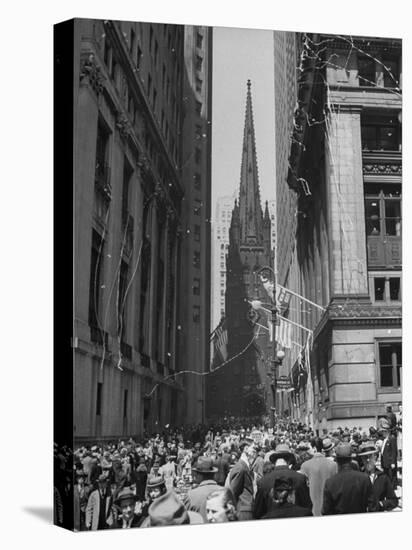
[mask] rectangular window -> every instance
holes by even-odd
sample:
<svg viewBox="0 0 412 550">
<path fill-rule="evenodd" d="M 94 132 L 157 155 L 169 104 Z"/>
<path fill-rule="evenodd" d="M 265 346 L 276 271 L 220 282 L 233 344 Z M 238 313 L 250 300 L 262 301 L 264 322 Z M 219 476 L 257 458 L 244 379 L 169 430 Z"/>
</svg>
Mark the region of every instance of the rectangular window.
<svg viewBox="0 0 412 550">
<path fill-rule="evenodd" d="M 202 72 L 202 67 L 203 61 L 202 57 L 198 55 L 196 55 L 195 63 L 195 67 L 196 71 Z"/>
<path fill-rule="evenodd" d="M 399 67 L 399 63 L 398 59 L 394 58 L 383 58 L 382 64 L 382 68 L 384 77 L 384 87 L 391 88 L 399 88 L 399 78 L 400 74 Z"/>
<path fill-rule="evenodd" d="M 377 278 L 374 278 L 374 285 L 375 301 L 384 301 L 385 299 L 385 278 L 381 277 Z"/>
<path fill-rule="evenodd" d="M 200 215 L 201 211 L 202 203 L 200 199 L 196 198 L 195 197 L 194 204 L 194 214 L 198 216 Z"/>
<path fill-rule="evenodd" d="M 389 286 L 390 300 L 393 301 L 400 301 L 401 299 L 400 284 L 400 279 L 401 278 L 398 277 L 394 278 L 389 278 Z"/>
<path fill-rule="evenodd" d="M 373 58 L 366 56 L 358 56 L 358 70 L 359 86 L 374 86 L 376 82 L 376 70 L 375 61 Z"/>
<path fill-rule="evenodd" d="M 193 320 L 195 323 L 199 323 L 200 321 L 200 306 L 198 305 L 194 305 L 193 308 Z"/>
<path fill-rule="evenodd" d="M 399 123 L 395 116 L 379 120 L 366 120 L 362 122 L 361 130 L 362 144 L 362 149 L 367 151 L 376 150 L 401 151 L 401 133 Z"/>
<path fill-rule="evenodd" d="M 198 32 L 197 31 L 196 38 L 196 47 L 201 49 L 203 44 L 203 35 Z"/>
<path fill-rule="evenodd" d="M 136 60 L 137 69 L 140 70 L 141 66 L 142 55 L 142 51 L 140 47 L 141 46 L 138 46 L 137 51 L 137 62 Z"/>
<path fill-rule="evenodd" d="M 130 185 L 130 181 L 133 171 L 133 170 L 126 158 L 124 156 L 123 179 L 122 202 L 122 209 L 121 213 L 123 229 L 126 225 L 129 213 L 129 201 Z"/>
<path fill-rule="evenodd" d="M 158 59 L 158 43 L 156 39 L 155 43 L 154 54 L 154 61 L 155 67 L 157 67 Z"/>
<path fill-rule="evenodd" d="M 147 94 L 150 100 L 152 88 L 152 79 L 150 74 L 149 73 L 148 80 Z"/>
<path fill-rule="evenodd" d="M 96 400 L 96 416 L 100 416 L 101 415 L 102 403 L 102 388 L 103 384 L 99 382 L 97 385 Z"/>
<path fill-rule="evenodd" d="M 150 26 L 149 39 L 149 49 L 150 53 L 152 53 L 153 41 L 153 28 L 154 27 Z"/>
<path fill-rule="evenodd" d="M 198 278 L 194 278 L 193 281 L 193 294 L 196 295 L 200 295 L 200 279 Z"/>
<path fill-rule="evenodd" d="M 118 300 L 118 333 L 122 340 L 123 340 L 126 333 L 126 290 L 128 282 L 128 264 L 122 259 L 120 267 L 119 281 Z"/>
<path fill-rule="evenodd" d="M 195 86 L 196 92 L 201 93 L 202 91 L 202 79 L 196 77 L 195 82 Z"/>
<path fill-rule="evenodd" d="M 402 347 L 401 342 L 379 342 L 379 358 L 380 380 L 380 386 L 387 388 L 391 387 L 394 388 L 400 388 L 401 384 L 402 353 Z"/>
<path fill-rule="evenodd" d="M 200 234 L 201 236 L 200 229 L 200 225 L 195 224 L 194 227 L 194 239 L 196 242 L 200 242 Z"/>
<path fill-rule="evenodd" d="M 201 175 L 199 173 L 195 173 L 194 176 L 194 186 L 196 190 L 201 190 Z"/>
<path fill-rule="evenodd" d="M 154 89 L 153 94 L 153 110 L 155 113 L 156 109 L 157 97 L 157 93 L 156 89 Z"/>
<path fill-rule="evenodd" d="M 201 115 L 202 107 L 202 103 L 198 101 L 196 101 L 195 104 L 195 110 L 198 115 Z"/>
<path fill-rule="evenodd" d="M 99 234 L 94 230 L 92 230 L 92 241 L 91 256 L 90 271 L 89 294 L 89 325 L 92 327 L 98 327 L 99 325 L 98 321 L 100 296 L 101 280 L 101 274 L 102 270 L 104 242 Z"/>
<path fill-rule="evenodd" d="M 131 28 L 130 41 L 130 52 L 133 54 L 135 43 L 136 36 L 135 32 L 133 28 Z"/>
<path fill-rule="evenodd" d="M 200 164 L 201 162 L 201 149 L 200 149 L 196 147 L 195 152 L 195 160 L 196 164 Z"/>
<path fill-rule="evenodd" d="M 128 400 L 128 391 L 126 388 L 124 391 L 123 408 L 123 418 L 127 418 Z"/>
<path fill-rule="evenodd" d="M 195 268 L 200 268 L 200 252 L 198 251 L 194 251 L 193 256 L 193 264 Z"/>
</svg>

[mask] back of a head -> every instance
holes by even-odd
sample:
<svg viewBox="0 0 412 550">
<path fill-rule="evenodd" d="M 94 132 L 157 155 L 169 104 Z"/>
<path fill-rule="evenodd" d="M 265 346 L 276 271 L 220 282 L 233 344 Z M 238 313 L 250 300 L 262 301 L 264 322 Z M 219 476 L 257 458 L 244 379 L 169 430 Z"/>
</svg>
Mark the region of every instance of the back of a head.
<svg viewBox="0 0 412 550">
<path fill-rule="evenodd" d="M 322 452 L 323 448 L 323 440 L 319 437 L 315 437 L 311 442 L 313 448 L 316 448 L 316 450 L 318 453 Z"/>
</svg>

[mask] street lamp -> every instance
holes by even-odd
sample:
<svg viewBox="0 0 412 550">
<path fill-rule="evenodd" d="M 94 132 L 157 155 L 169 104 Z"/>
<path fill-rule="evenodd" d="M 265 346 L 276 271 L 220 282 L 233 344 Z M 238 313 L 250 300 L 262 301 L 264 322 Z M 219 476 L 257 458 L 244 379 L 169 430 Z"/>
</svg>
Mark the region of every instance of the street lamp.
<svg viewBox="0 0 412 550">
<path fill-rule="evenodd" d="M 273 345 L 271 365 L 272 377 L 272 382 L 271 386 L 273 395 L 273 417 L 276 413 L 277 378 L 279 374 L 278 370 L 285 356 L 285 352 L 281 349 L 277 350 L 277 342 L 276 327 L 279 323 L 278 318 L 278 313 L 276 301 L 276 274 L 270 266 L 264 266 L 255 272 L 257 276 L 263 271 L 270 271 L 273 277 L 273 287 L 271 299 L 270 310 L 263 307 L 264 304 L 259 300 L 252 301 L 251 304 L 254 309 L 266 309 L 266 311 L 270 311 L 271 315 Z"/>
</svg>

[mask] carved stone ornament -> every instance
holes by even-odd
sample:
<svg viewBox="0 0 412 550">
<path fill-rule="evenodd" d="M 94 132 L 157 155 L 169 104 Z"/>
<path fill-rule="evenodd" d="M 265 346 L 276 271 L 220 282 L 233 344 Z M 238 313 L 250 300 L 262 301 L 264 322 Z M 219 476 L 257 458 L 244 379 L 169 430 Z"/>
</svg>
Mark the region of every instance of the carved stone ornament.
<svg viewBox="0 0 412 550">
<path fill-rule="evenodd" d="M 402 164 L 384 163 L 368 163 L 363 165 L 363 174 L 371 174 L 398 175 L 402 175 Z"/>
<path fill-rule="evenodd" d="M 100 67 L 96 63 L 94 54 L 88 52 L 81 55 L 80 74 L 80 83 L 88 83 L 97 94 L 101 93 L 103 89 L 103 85 L 104 77 L 101 72 Z"/>
<path fill-rule="evenodd" d="M 131 130 L 131 126 L 128 118 L 123 112 L 119 112 L 117 116 L 116 123 L 116 127 L 117 127 L 122 138 L 127 138 L 129 135 Z"/>
</svg>

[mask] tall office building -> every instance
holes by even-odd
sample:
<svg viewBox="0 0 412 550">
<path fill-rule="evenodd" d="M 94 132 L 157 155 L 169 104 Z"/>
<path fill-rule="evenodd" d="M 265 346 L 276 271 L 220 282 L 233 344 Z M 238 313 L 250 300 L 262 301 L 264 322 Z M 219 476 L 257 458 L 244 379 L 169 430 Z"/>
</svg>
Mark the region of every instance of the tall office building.
<svg viewBox="0 0 412 550">
<path fill-rule="evenodd" d="M 212 330 L 218 325 L 221 319 L 225 317 L 225 302 L 226 280 L 226 256 L 228 252 L 229 244 L 229 232 L 232 213 L 235 196 L 223 196 L 216 199 L 215 210 L 215 215 L 212 221 L 212 317 Z"/>
<path fill-rule="evenodd" d="M 183 90 L 184 102 L 182 178 L 185 189 L 185 194 L 182 204 L 182 222 L 183 228 L 182 251 L 182 260 L 180 268 L 180 295 L 179 299 L 181 324 L 179 331 L 181 360 L 187 369 L 198 372 L 208 371 L 210 362 L 210 347 L 209 342 L 211 310 L 210 300 L 211 278 L 210 258 L 211 254 L 211 123 L 212 95 L 212 27 L 186 26 L 184 32 L 184 50 L 185 66 Z M 205 415 L 205 400 L 204 377 L 188 373 L 184 381 L 187 398 L 184 416 L 192 423 L 204 422 Z"/>
<path fill-rule="evenodd" d="M 284 365 L 291 377 L 295 391 L 288 394 L 283 403 L 284 410 L 320 429 L 346 425 L 370 427 L 383 412 L 388 401 L 396 407 L 401 401 L 402 355 L 401 320 L 401 181 L 402 170 L 401 135 L 401 41 L 392 39 L 345 37 L 275 32 L 277 194 L 278 282 L 314 303 L 292 299 L 288 317 L 314 332 L 313 337 L 304 329 L 295 327 L 292 336 L 297 348 L 285 358 Z"/>
<path fill-rule="evenodd" d="M 167 424 L 180 424 L 193 421 L 188 412 L 197 409 L 199 400 L 203 400 L 203 388 L 191 388 L 178 372 L 191 367 L 192 350 L 206 345 L 203 337 L 209 329 L 208 289 L 210 281 L 207 263 L 201 259 L 197 268 L 202 304 L 197 330 L 201 344 L 192 337 L 185 343 L 180 335 L 194 330 L 193 303 L 186 299 L 187 288 L 180 275 L 192 268 L 195 254 L 189 247 L 210 248 L 209 230 L 206 220 L 210 206 L 210 178 L 207 158 L 210 147 L 210 132 L 207 128 L 210 111 L 210 31 L 175 25 L 75 19 L 74 24 L 74 138 L 75 282 L 74 334 L 75 438 L 80 441 L 142 435 L 145 430 L 152 432 Z M 192 209 L 197 197 L 193 193 L 193 179 L 188 180 L 188 156 L 196 161 L 198 153 L 192 123 L 198 117 L 196 100 L 202 105 L 198 123 L 204 125 L 201 150 L 204 160 L 197 164 L 196 172 L 202 180 L 201 198 L 204 211 L 197 228 L 190 232 L 186 204 Z M 197 55 L 202 58 L 203 93 L 197 93 L 192 64 Z"/>
</svg>

